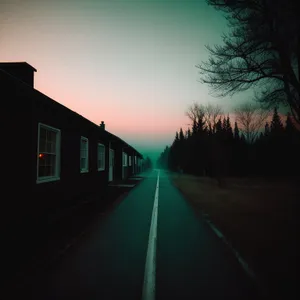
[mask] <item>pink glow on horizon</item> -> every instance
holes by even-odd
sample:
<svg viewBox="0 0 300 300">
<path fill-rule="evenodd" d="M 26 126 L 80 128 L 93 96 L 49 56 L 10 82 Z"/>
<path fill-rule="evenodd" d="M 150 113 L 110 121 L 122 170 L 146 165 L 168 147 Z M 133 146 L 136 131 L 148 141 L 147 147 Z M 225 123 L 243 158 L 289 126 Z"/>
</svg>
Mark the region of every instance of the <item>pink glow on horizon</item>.
<svg viewBox="0 0 300 300">
<path fill-rule="evenodd" d="M 176 131 L 181 127 L 185 130 L 187 127 L 188 120 L 184 113 L 165 112 L 163 113 L 148 109 L 144 114 L 142 109 L 134 109 L 134 106 L 128 104 L 126 109 L 126 104 L 119 107 L 115 103 L 114 99 L 109 98 L 113 95 L 107 95 L 106 100 L 90 101 L 85 102 L 80 94 L 73 92 L 65 87 L 55 85 L 51 87 L 51 83 L 46 85 L 44 81 L 40 81 L 36 80 L 36 89 L 42 93 L 72 110 L 98 125 L 103 121 L 106 123 L 106 130 L 116 134 L 135 135 L 141 136 L 142 134 L 160 137 L 174 135 Z"/>
<path fill-rule="evenodd" d="M 168 1 L 142 1 L 139 5 L 133 1 L 64 1 L 22 1 L 8 1 L 2 8 L 1 14 L 4 28 L 0 41 L 1 61 L 25 61 L 37 69 L 34 80 L 34 87 L 47 96 L 98 125 L 104 120 L 108 131 L 141 145 L 150 144 L 154 145 L 168 144 L 180 128 L 187 129 L 189 121 L 185 114 L 186 107 L 195 101 L 202 103 L 215 100 L 209 95 L 207 86 L 198 83 L 198 70 L 194 67 L 208 56 L 204 45 L 221 41 L 220 33 L 225 29 L 225 19 L 203 1 L 192 1 L 187 4 L 183 1 L 174 4 Z"/>
</svg>

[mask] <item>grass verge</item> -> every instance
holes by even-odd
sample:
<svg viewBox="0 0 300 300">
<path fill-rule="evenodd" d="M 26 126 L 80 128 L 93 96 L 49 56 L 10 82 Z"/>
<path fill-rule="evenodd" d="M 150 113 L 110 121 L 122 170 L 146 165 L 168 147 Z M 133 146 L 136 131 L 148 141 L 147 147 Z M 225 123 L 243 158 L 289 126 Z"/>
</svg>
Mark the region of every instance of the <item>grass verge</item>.
<svg viewBox="0 0 300 300">
<path fill-rule="evenodd" d="M 246 261 L 257 276 L 269 290 L 270 294 L 283 299 L 296 294 L 298 281 L 300 234 L 298 217 L 300 205 L 300 183 L 299 178 L 279 178 L 275 179 L 257 178 L 225 178 L 225 188 L 219 188 L 215 179 L 184 175 L 170 174 L 171 181 L 186 197 L 196 212 L 204 213 L 224 235 L 229 242 L 240 254 Z"/>
</svg>

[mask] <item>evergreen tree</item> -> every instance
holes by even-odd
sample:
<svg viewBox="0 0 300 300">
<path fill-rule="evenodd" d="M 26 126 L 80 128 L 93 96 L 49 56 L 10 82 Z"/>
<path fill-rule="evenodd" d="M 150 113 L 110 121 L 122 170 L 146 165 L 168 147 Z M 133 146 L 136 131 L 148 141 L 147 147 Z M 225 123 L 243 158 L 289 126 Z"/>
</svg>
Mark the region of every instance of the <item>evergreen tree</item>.
<svg viewBox="0 0 300 300">
<path fill-rule="evenodd" d="M 216 134 L 219 134 L 219 136 L 222 132 L 222 128 L 223 130 L 222 125 L 222 123 L 221 118 L 219 118 L 216 124 Z"/>
<path fill-rule="evenodd" d="M 226 119 L 224 116 L 222 123 L 222 130 L 225 134 L 227 131 L 227 124 Z"/>
<path fill-rule="evenodd" d="M 192 174 L 198 175 L 202 175 L 204 171 L 205 166 L 204 166 L 207 149 L 207 133 L 204 120 L 204 116 L 201 114 L 198 118 L 196 123 L 194 123 L 193 127 L 193 133 L 191 139 L 188 144 L 189 148 L 188 152 L 186 153 L 187 161 L 188 168 L 190 169 Z M 196 125 L 196 129 L 194 129 L 195 127 Z"/>
<path fill-rule="evenodd" d="M 202 116 L 199 116 L 197 123 L 197 133 L 203 134 L 201 133 L 206 132 L 206 128 L 204 119 L 204 115 L 200 115 Z"/>
<path fill-rule="evenodd" d="M 285 131 L 288 135 L 292 135 L 297 133 L 297 130 L 295 126 L 292 121 L 291 116 L 290 112 L 289 114 L 288 112 L 285 124 Z"/>
<path fill-rule="evenodd" d="M 179 134 L 176 130 L 175 138 L 172 144 L 170 149 L 169 160 L 169 166 L 171 170 L 176 171 L 178 167 L 180 158 L 180 143 Z"/>
<path fill-rule="evenodd" d="M 198 130 L 197 131 L 198 127 L 197 129 L 197 123 L 195 119 L 193 122 L 192 131 L 192 135 L 196 135 Z"/>
<path fill-rule="evenodd" d="M 276 135 L 281 134 L 283 131 L 283 125 L 277 110 L 277 108 L 275 108 L 274 111 L 270 127 L 270 130 L 271 134 Z"/>
<path fill-rule="evenodd" d="M 229 140 L 232 140 L 233 136 L 233 131 L 232 129 L 229 114 L 226 119 L 226 127 L 225 125 L 227 137 Z"/>
<path fill-rule="evenodd" d="M 237 123 L 238 122 L 235 122 L 234 131 L 234 138 L 237 142 L 238 141 L 240 140 L 240 136 L 239 129 Z"/>
<path fill-rule="evenodd" d="M 179 137 L 179 141 L 181 142 L 185 140 L 184 134 L 182 128 L 180 128 Z"/>
<path fill-rule="evenodd" d="M 268 122 L 266 122 L 265 127 L 264 136 L 267 137 L 270 135 L 270 127 Z"/>
<path fill-rule="evenodd" d="M 166 146 L 164 150 L 160 155 L 157 161 L 157 165 L 159 168 L 168 169 L 170 168 L 169 163 L 169 159 L 170 147 L 168 146 Z"/>
<path fill-rule="evenodd" d="M 282 122 L 278 113 L 277 108 L 276 109 L 275 107 L 270 126 L 270 132 L 268 142 L 266 146 L 266 149 L 268 149 L 268 157 L 270 161 L 269 164 L 270 173 L 273 174 L 277 174 L 283 172 L 283 166 L 285 163 L 286 158 L 284 153 L 286 149 L 285 150 L 284 139 L 284 130 Z M 275 164 L 271 164 L 271 161 L 275 162 L 275 161 L 280 163 Z"/>
<path fill-rule="evenodd" d="M 199 176 L 214 176 L 221 184 L 225 176 L 247 176 L 251 175 L 264 176 L 274 176 L 284 174 L 289 175 L 297 175 L 300 168 L 300 131 L 294 126 L 292 116 L 288 114 L 284 125 L 277 110 L 275 108 L 271 123 L 266 122 L 264 131 L 260 132 L 259 137 L 254 143 L 250 144 L 246 142 L 245 135 L 240 133 L 237 122 L 234 123 L 234 129 L 232 129 L 229 116 L 223 118 L 219 118 L 215 124 L 214 131 L 209 132 L 203 123 L 204 118 L 196 119 L 192 128 L 188 128 L 184 134 L 182 128 L 176 132 L 173 142 L 170 147 L 167 145 L 157 161 L 157 165 L 161 168 L 167 168 L 177 172 L 179 167 L 185 172 Z M 148 161 L 146 158 L 146 166 Z"/>
<path fill-rule="evenodd" d="M 186 139 L 188 140 L 191 136 L 192 134 L 190 128 L 188 128 L 188 130 L 186 132 Z"/>
</svg>

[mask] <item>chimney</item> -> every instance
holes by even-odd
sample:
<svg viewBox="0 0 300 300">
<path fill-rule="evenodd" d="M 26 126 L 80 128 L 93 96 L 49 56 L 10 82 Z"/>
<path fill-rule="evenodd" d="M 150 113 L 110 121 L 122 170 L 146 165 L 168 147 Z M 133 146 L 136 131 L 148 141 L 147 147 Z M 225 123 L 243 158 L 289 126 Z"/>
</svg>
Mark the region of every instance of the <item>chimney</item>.
<svg viewBox="0 0 300 300">
<path fill-rule="evenodd" d="M 34 88 L 34 72 L 37 72 L 37 70 L 26 62 L 0 62 L 0 69 L 1 69 L 15 77 L 29 85 L 33 88 Z"/>
<path fill-rule="evenodd" d="M 101 121 L 100 128 L 101 130 L 105 130 L 105 125 L 104 121 Z"/>
</svg>

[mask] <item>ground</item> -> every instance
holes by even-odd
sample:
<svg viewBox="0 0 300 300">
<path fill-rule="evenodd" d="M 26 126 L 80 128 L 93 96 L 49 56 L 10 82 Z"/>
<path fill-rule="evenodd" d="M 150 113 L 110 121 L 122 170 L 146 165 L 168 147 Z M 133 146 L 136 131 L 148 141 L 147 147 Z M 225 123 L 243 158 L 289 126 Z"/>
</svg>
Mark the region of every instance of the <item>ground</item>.
<svg viewBox="0 0 300 300">
<path fill-rule="evenodd" d="M 46 243 L 40 256 L 34 256 L 16 279 L 12 286 L 6 285 L 10 294 L 14 292 L 26 297 L 25 291 L 37 297 L 28 299 L 76 299 L 108 299 L 139 299 L 142 291 L 145 262 L 153 204 L 157 182 L 159 180 L 156 263 L 157 299 L 195 299 L 195 294 L 207 299 L 257 299 L 258 294 L 263 296 L 267 294 L 257 293 L 256 289 L 228 248 L 210 228 L 204 219 L 210 219 L 232 245 L 249 264 L 264 287 L 275 293 L 273 297 L 264 299 L 279 299 L 296 298 L 298 276 L 292 274 L 298 270 L 299 231 L 297 218 L 299 191 L 298 180 L 253 178 L 249 179 L 226 179 L 223 188 L 219 188 L 215 180 L 208 178 L 201 178 L 180 174 L 168 174 L 168 172 L 155 170 L 144 176 L 135 189 L 111 187 L 107 202 L 115 205 L 108 205 L 105 211 L 100 201 L 86 201 L 84 205 L 74 209 L 62 217 L 55 227 L 44 236 Z M 16 251 L 15 259 L 24 245 L 20 244 Z M 56 253 L 61 258 L 54 261 Z M 42 265 L 49 262 L 49 268 Z"/>
<path fill-rule="evenodd" d="M 204 177 L 197 177 L 188 175 L 170 174 L 173 183 L 186 197 L 197 213 L 205 214 L 224 235 L 229 242 L 240 254 L 246 261 L 255 273 L 258 279 L 276 293 L 284 293 L 296 290 L 296 281 L 299 264 L 299 223 L 298 219 L 300 195 L 300 178 L 276 178 L 271 179 L 259 178 L 225 178 L 225 188 L 218 188 L 216 180 Z"/>
<path fill-rule="evenodd" d="M 9 269 L 5 271 L 5 276 L 4 283 L 9 290 L 25 284 L 30 281 L 32 276 L 41 270 L 46 269 L 58 260 L 62 259 L 74 245 L 76 245 L 88 230 L 95 220 L 100 219 L 105 215 L 110 213 L 113 208 L 129 193 L 132 188 L 141 182 L 130 178 L 121 182 L 126 186 L 118 186 L 119 182 L 114 182 L 115 186 L 109 186 L 104 196 L 94 195 L 90 195 L 83 199 L 77 204 L 59 213 L 52 221 L 48 228 L 40 228 L 40 233 L 38 237 L 34 237 L 34 241 L 25 236 L 21 240 L 18 236 L 18 241 L 14 244 L 10 243 L 10 253 L 11 259 L 6 261 Z"/>
<path fill-rule="evenodd" d="M 34 273 L 28 281 L 28 272 L 23 278 L 23 285 L 9 291 L 11 299 L 27 298 L 32 300 L 99 299 L 141 299 L 144 292 L 144 286 L 145 274 L 152 276 L 151 285 L 147 287 L 147 291 L 155 286 L 155 299 L 225 299 L 262 300 L 262 294 L 243 270 L 227 247 L 210 228 L 203 218 L 197 216 L 189 203 L 173 184 L 165 171 L 154 170 L 145 174 L 144 179 L 103 216 L 98 214 L 85 230 L 85 234 L 78 239 L 59 260 L 54 261 L 49 267 Z M 152 221 L 154 198 L 158 204 L 157 230 L 155 239 L 149 239 L 149 232 Z M 77 213 L 73 213 L 72 218 L 80 217 L 80 226 L 82 230 L 89 209 L 85 210 L 81 208 Z M 145 265 L 149 244 L 153 250 L 155 245 L 155 260 L 151 261 L 151 268 Z M 49 245 L 55 241 L 48 236 Z"/>
</svg>

